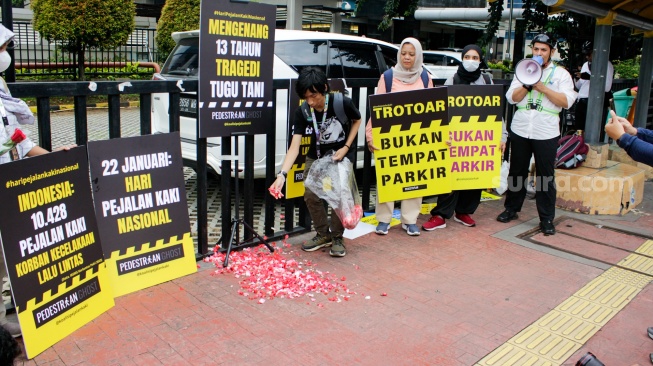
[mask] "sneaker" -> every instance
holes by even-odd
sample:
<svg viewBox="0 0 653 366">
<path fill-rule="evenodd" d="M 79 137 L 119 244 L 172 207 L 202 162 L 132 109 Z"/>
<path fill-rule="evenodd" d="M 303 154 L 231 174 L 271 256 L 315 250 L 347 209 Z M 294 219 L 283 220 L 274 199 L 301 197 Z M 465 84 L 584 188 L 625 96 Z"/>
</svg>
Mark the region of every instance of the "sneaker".
<svg viewBox="0 0 653 366">
<path fill-rule="evenodd" d="M 411 224 L 405 225 L 407 224 L 402 224 L 402 229 L 406 230 L 407 234 L 411 236 L 418 236 L 421 234 L 420 233 L 419 229 L 416 224 Z"/>
<path fill-rule="evenodd" d="M 469 227 L 473 227 L 477 224 L 476 223 L 469 214 L 455 214 L 454 217 L 454 221 L 458 222 L 465 226 Z"/>
<path fill-rule="evenodd" d="M 16 338 L 21 336 L 21 330 L 20 325 L 14 322 L 8 322 L 4 324 L 2 324 L 2 326 L 6 331 L 10 333 L 12 337 Z"/>
<path fill-rule="evenodd" d="M 379 222 L 379 223 L 376 228 L 376 233 L 380 235 L 387 235 L 388 233 L 389 223 Z"/>
<path fill-rule="evenodd" d="M 510 211 L 506 209 L 502 213 L 497 216 L 497 221 L 507 223 L 514 219 L 518 219 L 518 215 L 516 212 Z"/>
<path fill-rule="evenodd" d="M 323 236 L 318 233 L 315 237 L 303 243 L 301 249 L 308 252 L 314 251 L 320 249 L 324 247 L 328 247 L 332 245 L 332 241 L 330 237 Z"/>
<path fill-rule="evenodd" d="M 555 232 L 555 227 L 551 220 L 545 220 L 540 222 L 540 228 L 542 232 L 545 236 L 552 235 L 554 235 L 556 231 Z"/>
<path fill-rule="evenodd" d="M 426 222 L 422 225 L 422 228 L 427 231 L 434 231 L 432 230 L 438 229 L 445 228 L 446 224 L 445 219 L 438 215 L 434 215 Z"/>
<path fill-rule="evenodd" d="M 653 339 L 653 327 L 649 327 L 648 326 L 647 331 L 649 338 Z"/>
<path fill-rule="evenodd" d="M 343 237 L 335 237 L 337 238 L 333 238 L 333 242 L 331 248 L 329 252 L 330 256 L 335 257 L 344 257 L 346 254 L 346 249 L 344 245 L 344 241 Z"/>
</svg>

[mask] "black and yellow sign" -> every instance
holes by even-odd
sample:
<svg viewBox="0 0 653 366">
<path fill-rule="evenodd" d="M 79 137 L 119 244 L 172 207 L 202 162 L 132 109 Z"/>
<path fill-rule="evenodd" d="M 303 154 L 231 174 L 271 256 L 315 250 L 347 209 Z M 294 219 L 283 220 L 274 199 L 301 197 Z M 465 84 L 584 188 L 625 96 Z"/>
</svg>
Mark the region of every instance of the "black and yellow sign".
<svg viewBox="0 0 653 366">
<path fill-rule="evenodd" d="M 451 192 L 449 171 L 450 163 L 446 141 L 449 133 L 447 107 L 447 88 L 431 88 L 420 90 L 382 94 L 370 96 L 370 103 L 374 146 L 380 149 L 374 153 L 377 179 L 377 191 L 380 203 Z"/>
<path fill-rule="evenodd" d="M 287 199 L 301 197 L 304 195 L 304 171 L 306 156 L 310 147 L 311 142 L 314 137 L 313 128 L 308 131 L 301 131 L 302 137 L 299 153 L 287 176 L 285 187 L 286 187 L 286 193 L 285 195 Z M 288 107 L 288 122 L 287 126 L 288 136 L 287 144 L 289 148 L 294 134 L 291 127 L 294 125 L 295 111 L 304 101 L 304 99 L 300 99 L 296 91 L 296 79 L 293 79 L 289 88 Z M 329 79 L 328 81 L 330 90 L 337 92 L 344 92 L 346 89 L 346 84 L 344 79 Z"/>
<path fill-rule="evenodd" d="M 98 225 L 110 280 L 116 297 L 125 294 L 196 272 L 196 267 L 193 242 L 190 231 L 179 136 L 179 132 L 173 133 L 89 142 L 88 147 L 92 188 Z"/>
<path fill-rule="evenodd" d="M 450 135 L 451 145 L 449 149 L 450 154 L 451 168 L 452 189 L 458 190 L 494 188 L 498 186 L 501 164 L 501 153 L 499 147 L 502 131 L 502 125 L 503 107 L 501 103 L 503 87 L 499 85 L 453 85 L 448 87 L 448 111 L 450 118 Z"/>
<path fill-rule="evenodd" d="M 199 120 L 199 137 L 229 136 L 234 133 L 260 134 L 265 133 L 274 126 L 273 81 L 274 34 L 276 23 L 276 6 L 266 4 L 223 1 L 202 1 L 200 7 L 200 28 L 199 73 L 198 98 L 200 107 Z"/>
<path fill-rule="evenodd" d="M 0 227 L 4 256 L 28 358 L 32 358 L 96 317 L 114 305 L 113 294 L 110 288 L 94 213 L 88 174 L 87 147 L 78 147 L 67 151 L 58 152 L 0 165 L 0 199 L 3 204 L 0 213 Z"/>
</svg>

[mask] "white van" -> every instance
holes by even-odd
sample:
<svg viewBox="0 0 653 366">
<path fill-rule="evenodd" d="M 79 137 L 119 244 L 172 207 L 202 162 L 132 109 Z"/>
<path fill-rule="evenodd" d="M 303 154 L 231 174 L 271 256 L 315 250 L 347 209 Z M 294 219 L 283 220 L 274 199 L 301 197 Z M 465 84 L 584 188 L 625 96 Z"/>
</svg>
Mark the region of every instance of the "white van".
<svg viewBox="0 0 653 366">
<path fill-rule="evenodd" d="M 296 79 L 301 68 L 315 66 L 324 70 L 329 78 L 371 78 L 378 79 L 384 71 L 395 65 L 398 50 L 397 46 L 376 39 L 330 33 L 277 29 L 275 33 L 275 51 L 273 69 L 273 79 Z M 160 73 L 155 74 L 154 80 L 197 80 L 198 73 L 199 31 L 176 32 L 171 35 L 177 44 L 166 61 Z M 276 134 L 275 171 L 279 170 L 286 152 L 286 129 L 288 109 L 288 90 L 278 90 L 276 96 Z M 182 156 L 187 163 L 196 161 L 196 119 L 181 116 L 180 121 Z M 152 133 L 166 133 L 169 129 L 168 104 L 168 94 L 153 94 L 152 99 Z M 255 136 L 254 178 L 264 178 L 267 159 L 264 134 Z M 208 168 L 221 175 L 221 138 L 208 138 L 207 160 Z M 363 166 L 363 152 L 366 147 L 363 120 L 358 135 L 358 168 Z M 359 104 L 363 117 L 367 103 L 367 94 L 362 89 Z M 241 162 L 243 157 L 244 143 L 239 143 Z M 182 99 L 179 105 L 183 108 L 189 103 L 188 99 Z"/>
<path fill-rule="evenodd" d="M 436 51 L 426 50 L 423 51 L 424 65 L 429 71 L 435 79 L 447 79 L 452 76 L 457 72 L 459 66 L 462 62 L 460 58 L 461 52 L 443 51 Z"/>
</svg>

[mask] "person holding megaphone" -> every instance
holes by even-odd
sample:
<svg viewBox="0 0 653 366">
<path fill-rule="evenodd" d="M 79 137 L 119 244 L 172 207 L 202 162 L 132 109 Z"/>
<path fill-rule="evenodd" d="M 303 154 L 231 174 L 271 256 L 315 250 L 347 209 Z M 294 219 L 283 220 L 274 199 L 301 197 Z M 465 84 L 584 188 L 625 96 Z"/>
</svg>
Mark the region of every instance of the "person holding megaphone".
<svg viewBox="0 0 653 366">
<path fill-rule="evenodd" d="M 574 83 L 569 73 L 562 67 L 557 66 L 551 59 L 556 47 L 556 41 L 552 36 L 543 33 L 535 36 L 531 43 L 533 58 L 521 61 L 515 68 L 515 76 L 506 95 L 508 103 L 515 104 L 517 108 L 512 121 L 509 135 L 511 143 L 510 166 L 508 180 L 508 188 L 504 205 L 505 210 L 497 216 L 498 221 L 506 223 L 517 218 L 526 196 L 526 185 L 531 155 L 534 155 L 536 175 L 536 204 L 540 222 L 540 229 L 546 235 L 556 234 L 554 225 L 556 193 L 555 178 L 555 160 L 559 137 L 559 114 L 563 108 L 569 108 L 576 99 L 577 94 L 574 90 Z"/>
</svg>

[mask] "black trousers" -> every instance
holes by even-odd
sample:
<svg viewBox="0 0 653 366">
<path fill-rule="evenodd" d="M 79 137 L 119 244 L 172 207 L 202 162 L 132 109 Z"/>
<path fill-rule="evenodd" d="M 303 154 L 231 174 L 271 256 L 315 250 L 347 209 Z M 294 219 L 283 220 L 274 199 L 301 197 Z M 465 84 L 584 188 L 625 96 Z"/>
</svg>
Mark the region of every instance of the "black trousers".
<svg viewBox="0 0 653 366">
<path fill-rule="evenodd" d="M 581 98 L 576 102 L 575 111 L 575 115 L 574 130 L 586 130 L 586 124 L 588 104 L 588 98 Z M 600 131 L 599 142 L 604 141 L 605 135 L 605 129 L 604 131 L 605 124 L 608 114 L 609 103 L 609 99 L 612 98 L 612 93 L 607 92 L 604 98 L 604 102 L 602 111 L 601 120 L 599 121 Z"/>
<path fill-rule="evenodd" d="M 510 137 L 511 144 L 510 165 L 508 180 L 508 189 L 504 205 L 506 210 L 520 212 L 526 196 L 526 185 L 529 169 L 531 155 L 535 155 L 536 183 L 536 204 L 539 216 L 541 221 L 554 219 L 555 215 L 556 190 L 555 181 L 555 160 L 559 136 L 548 140 L 536 140 L 523 138 L 511 132 Z"/>
<path fill-rule="evenodd" d="M 466 190 L 454 191 L 450 193 L 438 195 L 437 202 L 437 206 L 430 211 L 432 216 L 438 215 L 446 219 L 450 219 L 454 213 L 472 215 L 479 206 L 482 192 L 481 188 L 472 190 Z"/>
<path fill-rule="evenodd" d="M 587 115 L 588 99 L 586 98 L 582 98 L 577 100 L 575 108 L 575 113 L 574 130 L 585 130 L 586 119 Z"/>
</svg>

